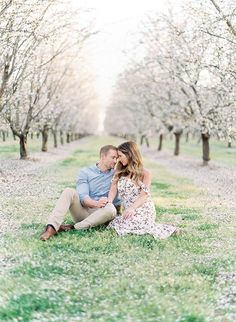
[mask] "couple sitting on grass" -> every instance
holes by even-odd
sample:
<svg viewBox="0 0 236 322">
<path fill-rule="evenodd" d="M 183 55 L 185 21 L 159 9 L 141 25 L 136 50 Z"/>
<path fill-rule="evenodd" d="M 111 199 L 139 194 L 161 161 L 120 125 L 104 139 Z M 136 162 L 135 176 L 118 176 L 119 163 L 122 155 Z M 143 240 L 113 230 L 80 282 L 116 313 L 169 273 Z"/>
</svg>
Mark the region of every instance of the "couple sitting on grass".
<svg viewBox="0 0 236 322">
<path fill-rule="evenodd" d="M 135 142 L 130 141 L 123 143 L 117 147 L 108 144 L 100 149 L 100 160 L 96 165 L 85 168 L 80 171 L 77 182 L 76 189 L 66 188 L 62 193 L 55 206 L 49 218 L 44 232 L 40 237 L 41 240 L 45 241 L 59 232 L 73 229 L 82 230 L 108 223 L 107 228 L 114 229 L 120 236 L 129 233 L 141 235 L 146 234 L 150 234 L 157 239 L 164 239 L 179 232 L 178 228 L 170 225 L 155 223 L 155 208 L 150 193 L 151 178 L 149 170 L 144 169 L 141 156 L 137 146 Z M 75 222 L 75 225 L 67 225 L 63 224 L 64 218 L 69 209 Z"/>
</svg>

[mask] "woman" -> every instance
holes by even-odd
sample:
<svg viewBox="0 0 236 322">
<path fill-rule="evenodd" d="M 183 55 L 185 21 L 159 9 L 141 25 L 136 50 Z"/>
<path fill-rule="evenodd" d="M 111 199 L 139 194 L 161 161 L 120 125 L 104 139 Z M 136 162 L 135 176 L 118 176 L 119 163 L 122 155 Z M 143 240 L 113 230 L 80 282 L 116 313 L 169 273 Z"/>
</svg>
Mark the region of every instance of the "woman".
<svg viewBox="0 0 236 322">
<path fill-rule="evenodd" d="M 123 203 L 124 211 L 121 216 L 117 216 L 114 220 L 111 221 L 107 227 L 115 229 L 119 235 L 130 233 L 142 235 L 145 234 L 150 234 L 157 239 L 164 239 L 175 233 L 179 232 L 178 228 L 170 225 L 162 224 L 157 224 L 155 221 L 155 208 L 150 193 L 151 176 L 148 170 L 144 169 L 141 156 L 137 146 L 135 142 L 129 141 L 118 146 L 118 162 L 116 168 L 116 170 L 108 197 L 109 202 L 112 202 L 118 191 Z"/>
</svg>

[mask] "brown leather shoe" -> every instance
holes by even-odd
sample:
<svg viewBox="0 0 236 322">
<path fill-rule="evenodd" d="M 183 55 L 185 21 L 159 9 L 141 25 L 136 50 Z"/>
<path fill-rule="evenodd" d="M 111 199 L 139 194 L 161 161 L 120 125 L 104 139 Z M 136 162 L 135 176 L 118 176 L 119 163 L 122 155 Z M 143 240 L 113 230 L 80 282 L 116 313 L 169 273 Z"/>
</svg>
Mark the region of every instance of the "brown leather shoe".
<svg viewBox="0 0 236 322">
<path fill-rule="evenodd" d="M 58 232 L 64 232 L 75 229 L 74 225 L 70 224 L 63 224 L 61 225 L 60 226 Z"/>
<path fill-rule="evenodd" d="M 57 232 L 53 227 L 48 225 L 45 230 L 44 233 L 40 236 L 40 240 L 45 241 L 49 239 L 51 237 L 57 233 Z"/>
</svg>

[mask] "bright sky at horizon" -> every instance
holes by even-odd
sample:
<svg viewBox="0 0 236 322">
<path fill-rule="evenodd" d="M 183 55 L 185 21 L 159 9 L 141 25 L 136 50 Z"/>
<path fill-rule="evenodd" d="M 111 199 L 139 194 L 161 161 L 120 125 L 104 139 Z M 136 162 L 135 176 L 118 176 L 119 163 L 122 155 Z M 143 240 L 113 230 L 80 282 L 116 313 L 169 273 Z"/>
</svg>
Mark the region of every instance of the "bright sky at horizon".
<svg viewBox="0 0 236 322">
<path fill-rule="evenodd" d="M 82 5 L 87 8 L 92 8 L 92 15 L 94 15 L 96 20 L 95 23 L 96 27 L 100 32 L 91 38 L 85 52 L 87 61 L 91 63 L 90 67 L 95 76 L 96 89 L 99 96 L 99 104 L 101 105 L 100 122 L 100 130 L 102 130 L 105 111 L 112 93 L 112 88 L 115 83 L 117 75 L 124 67 L 129 57 L 129 51 L 132 47 L 132 41 L 137 35 L 140 22 L 148 13 L 159 12 L 165 12 L 169 7 L 166 0 L 121 0 L 117 1 L 101 0 L 87 0 L 82 1 L 70 0 L 79 5 Z M 176 9 L 183 0 L 170 1 L 175 3 Z"/>
</svg>

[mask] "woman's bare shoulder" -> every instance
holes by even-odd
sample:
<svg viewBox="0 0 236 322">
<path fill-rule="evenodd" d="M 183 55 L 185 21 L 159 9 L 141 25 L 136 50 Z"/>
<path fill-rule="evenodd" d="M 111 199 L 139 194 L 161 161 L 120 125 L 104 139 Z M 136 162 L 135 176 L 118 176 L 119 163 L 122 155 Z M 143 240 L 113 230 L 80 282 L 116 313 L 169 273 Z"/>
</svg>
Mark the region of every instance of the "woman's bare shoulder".
<svg viewBox="0 0 236 322">
<path fill-rule="evenodd" d="M 143 175 L 144 179 L 146 177 L 151 177 L 151 173 L 150 170 L 149 170 L 145 168 L 143 170 Z"/>
</svg>

